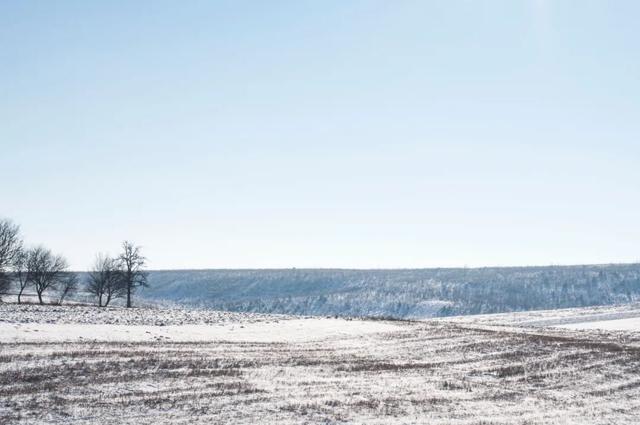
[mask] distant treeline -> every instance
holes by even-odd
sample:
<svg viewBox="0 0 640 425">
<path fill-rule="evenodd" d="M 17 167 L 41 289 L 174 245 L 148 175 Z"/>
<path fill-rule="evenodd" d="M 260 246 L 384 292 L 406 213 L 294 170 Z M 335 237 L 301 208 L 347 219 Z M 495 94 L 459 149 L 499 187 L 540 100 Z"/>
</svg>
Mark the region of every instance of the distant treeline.
<svg viewBox="0 0 640 425">
<path fill-rule="evenodd" d="M 69 264 L 64 256 L 53 252 L 42 245 L 26 246 L 22 238 L 20 227 L 11 220 L 0 218 L 0 303 L 5 295 L 15 295 L 17 303 L 21 305 L 24 296 L 36 294 L 39 304 L 61 304 L 67 299 L 72 299 L 80 292 L 87 294 L 100 307 L 107 307 L 112 300 L 126 297 L 126 307 L 133 307 L 132 298 L 137 289 L 147 286 L 146 259 L 141 253 L 141 248 L 128 241 L 123 242 L 121 254 L 113 258 L 105 254 L 98 254 L 92 267 L 88 273 L 79 273 L 69 270 Z"/>
<path fill-rule="evenodd" d="M 321 269 L 156 271 L 149 274 L 150 288 L 144 291 L 144 297 L 169 300 L 204 307 L 210 307 L 234 311 L 318 315 L 385 316 L 401 318 L 411 318 L 518 311 L 601 305 L 630 302 L 640 300 L 640 264 L 625 265 L 565 266 L 533 267 L 390 270 L 335 270 Z"/>
</svg>

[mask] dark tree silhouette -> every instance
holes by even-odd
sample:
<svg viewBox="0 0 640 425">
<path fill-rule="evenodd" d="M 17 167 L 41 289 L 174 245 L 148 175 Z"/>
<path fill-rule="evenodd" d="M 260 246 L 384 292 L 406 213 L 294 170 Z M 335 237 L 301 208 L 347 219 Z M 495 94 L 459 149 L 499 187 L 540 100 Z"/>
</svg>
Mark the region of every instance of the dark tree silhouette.
<svg viewBox="0 0 640 425">
<path fill-rule="evenodd" d="M 43 293 L 50 289 L 56 289 L 59 285 L 63 283 L 67 275 L 66 271 L 68 267 L 66 260 L 61 256 L 52 254 L 52 251 L 40 246 L 33 249 L 28 257 L 27 264 L 27 280 L 34 288 L 38 296 L 39 303 L 44 304 L 42 297 Z"/>
<path fill-rule="evenodd" d="M 23 249 L 15 256 L 13 264 L 13 272 L 14 280 L 17 284 L 18 288 L 18 296 L 17 298 L 18 304 L 21 304 L 21 298 L 24 291 L 29 284 L 28 273 L 28 268 L 27 270 L 29 254 L 31 254 L 31 250 L 25 250 Z"/>
<path fill-rule="evenodd" d="M 108 306 L 111 300 L 117 298 L 124 296 L 126 292 L 124 281 L 124 274 L 121 268 L 118 260 L 102 254 L 97 254 L 92 270 L 88 273 L 87 291 L 96 297 L 98 302 L 98 307 L 104 307 Z"/>
<path fill-rule="evenodd" d="M 126 241 L 122 244 L 123 250 L 118 259 L 122 270 L 124 283 L 126 294 L 126 308 L 132 308 L 132 297 L 138 287 L 147 287 L 147 273 L 144 269 L 146 262 L 146 258 L 141 253 L 141 247 L 135 246 L 132 242 Z"/>
<path fill-rule="evenodd" d="M 9 269 L 13 264 L 14 259 L 21 249 L 22 245 L 19 226 L 15 224 L 10 220 L 6 219 L 0 219 L 0 294 L 3 294 L 7 292 L 11 284 L 11 279 Z"/>
<path fill-rule="evenodd" d="M 63 302 L 67 297 L 76 293 L 79 287 L 79 279 L 77 274 L 72 272 L 67 272 L 64 277 L 63 276 L 60 283 L 59 292 L 58 305 L 62 305 Z"/>
</svg>

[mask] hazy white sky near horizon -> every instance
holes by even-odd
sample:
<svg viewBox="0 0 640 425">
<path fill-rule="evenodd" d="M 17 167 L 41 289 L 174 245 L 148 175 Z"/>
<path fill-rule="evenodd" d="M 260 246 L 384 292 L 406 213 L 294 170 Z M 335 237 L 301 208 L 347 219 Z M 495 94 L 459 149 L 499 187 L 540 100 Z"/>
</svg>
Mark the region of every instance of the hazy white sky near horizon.
<svg viewBox="0 0 640 425">
<path fill-rule="evenodd" d="M 640 260 L 640 2 L 634 1 L 324 1 L 108 1 L 0 1 L 0 215 L 19 222 L 28 243 L 42 243 L 67 256 L 75 269 L 87 268 L 98 251 L 116 252 L 124 238 L 142 245 L 152 268 L 253 267 L 420 267 L 628 262 Z"/>
</svg>

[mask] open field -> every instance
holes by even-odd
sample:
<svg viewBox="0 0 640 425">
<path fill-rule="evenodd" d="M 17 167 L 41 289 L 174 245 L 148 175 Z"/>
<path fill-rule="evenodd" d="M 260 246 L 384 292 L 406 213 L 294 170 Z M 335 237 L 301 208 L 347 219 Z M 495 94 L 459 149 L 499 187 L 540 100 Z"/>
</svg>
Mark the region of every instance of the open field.
<svg viewBox="0 0 640 425">
<path fill-rule="evenodd" d="M 575 323 L 560 325 L 559 327 L 570 329 L 596 329 L 609 330 L 632 331 L 636 331 L 640 329 L 640 317 L 634 317 L 632 318 L 617 319 L 598 321 L 594 321 Z"/>
<path fill-rule="evenodd" d="M 221 321 L 207 325 L 176 321 L 161 326 L 140 324 L 135 322 L 107 324 L 86 319 L 78 307 L 58 308 L 57 327 L 47 328 L 36 313 L 20 313 L 16 306 L 3 306 L 0 324 L 5 330 L 12 326 L 41 327 L 36 339 L 13 342 L 5 335 L 0 346 L 0 424 L 80 424 L 341 423 L 520 424 L 636 424 L 640 407 L 640 336 L 639 332 L 580 331 L 565 329 L 506 326 L 470 321 L 387 322 L 316 318 L 294 319 L 277 316 L 243 316 L 217 312 Z M 200 340 L 138 339 L 134 336 L 120 341 L 108 340 L 109 327 L 146 326 L 150 333 L 167 326 L 188 333 L 190 326 L 206 326 L 223 330 Z M 84 341 L 71 331 L 64 343 L 57 334 L 82 326 L 104 326 L 92 341 Z M 114 309 L 109 314 L 115 317 L 145 313 L 144 317 L 155 313 L 151 310 L 131 312 Z M 155 316 L 190 317 L 196 313 L 157 311 Z M 291 327 L 279 334 L 269 327 L 282 325 Z"/>
<path fill-rule="evenodd" d="M 509 313 L 474 315 L 459 316 L 442 319 L 448 322 L 465 323 L 501 326 L 536 327 L 553 327 L 591 322 L 599 322 L 633 318 L 640 318 L 640 303 L 626 303 L 615 305 L 590 307 L 528 311 Z"/>
<path fill-rule="evenodd" d="M 0 320 L 0 343 L 75 342 L 205 342 L 214 341 L 293 342 L 324 338 L 339 337 L 394 331 L 398 329 L 398 324 L 335 318 L 317 318 L 277 315 L 245 314 L 207 310 L 158 309 L 140 308 L 133 309 L 113 308 L 101 309 L 77 305 L 67 306 L 11 305 L 0 305 L 0 315 L 6 318 Z"/>
</svg>

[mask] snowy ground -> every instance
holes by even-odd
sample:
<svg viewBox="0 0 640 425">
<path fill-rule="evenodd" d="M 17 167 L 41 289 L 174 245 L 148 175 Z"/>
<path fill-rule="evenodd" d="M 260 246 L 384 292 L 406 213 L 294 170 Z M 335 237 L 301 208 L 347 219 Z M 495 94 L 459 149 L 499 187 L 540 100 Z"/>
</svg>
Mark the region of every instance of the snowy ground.
<svg viewBox="0 0 640 425">
<path fill-rule="evenodd" d="M 118 307 L 98 308 L 94 306 L 80 305 L 66 305 L 58 306 L 54 305 L 20 304 L 6 303 L 0 305 L 0 322 L 11 323 L 92 324 L 165 326 L 170 325 L 224 325 L 238 323 L 251 323 L 276 321 L 289 319 L 293 316 L 259 314 L 255 313 L 238 313 L 208 310 L 169 308 L 138 308 L 126 309 Z"/>
<path fill-rule="evenodd" d="M 202 424 L 221 423 L 244 424 L 266 423 L 289 424 L 311 423 L 404 424 L 637 424 L 640 407 L 640 331 L 577 330 L 546 326 L 553 321 L 617 314 L 614 310 L 569 311 L 499 315 L 416 322 L 358 321 L 354 320 L 232 314 L 216 312 L 144 309 L 100 311 L 92 307 L 46 307 L 0 305 L 0 424 Z M 617 313 L 627 315 L 633 310 L 622 306 Z M 538 321 L 538 326 L 521 325 Z"/>
<path fill-rule="evenodd" d="M 336 338 L 399 330 L 395 324 L 366 321 L 350 321 L 342 319 L 319 319 L 298 319 L 213 325 L 182 325 L 160 326 L 91 324 L 52 324 L 48 323 L 10 324 L 0 323 L 0 343 L 51 342 L 144 342 L 155 341 L 178 342 L 234 341 L 257 342 L 286 342 L 307 341 L 328 338 Z"/>
<path fill-rule="evenodd" d="M 67 306 L 0 304 L 0 343 L 71 342 L 143 342 L 154 341 L 177 342 L 235 341 L 258 342 L 289 342 L 341 337 L 398 330 L 398 324 L 334 318 L 320 318 L 226 312 L 207 310 L 140 308 L 129 309 L 119 308 L 96 308 L 92 306 L 71 305 Z"/>
<path fill-rule="evenodd" d="M 640 317 L 636 317 L 632 318 L 597 321 L 592 321 L 560 325 L 559 327 L 570 329 L 593 329 L 610 330 L 629 331 L 640 332 Z"/>
<path fill-rule="evenodd" d="M 596 322 L 632 318 L 640 318 L 640 303 L 634 303 L 620 305 L 550 310 L 543 310 L 523 312 L 477 315 L 463 316 L 459 316 L 435 320 L 445 320 L 449 322 L 481 324 L 489 325 L 504 326 L 541 327 L 549 327 L 590 322 Z"/>
</svg>

